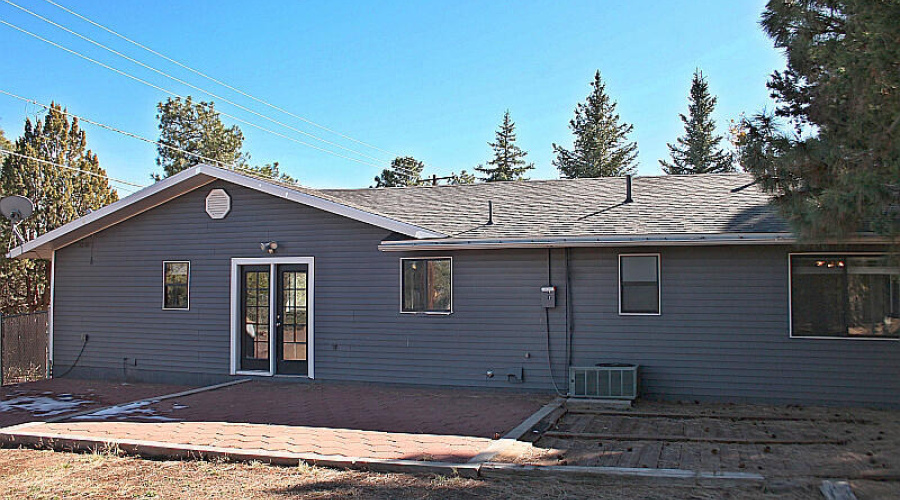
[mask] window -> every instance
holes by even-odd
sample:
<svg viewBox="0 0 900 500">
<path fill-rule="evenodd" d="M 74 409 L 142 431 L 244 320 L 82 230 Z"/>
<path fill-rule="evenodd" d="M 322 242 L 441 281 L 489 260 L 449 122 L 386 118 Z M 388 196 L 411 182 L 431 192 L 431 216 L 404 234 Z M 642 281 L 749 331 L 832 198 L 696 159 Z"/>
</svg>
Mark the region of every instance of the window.
<svg viewBox="0 0 900 500">
<path fill-rule="evenodd" d="M 401 312 L 408 313 L 451 313 L 451 300 L 452 274 L 450 258 L 430 258 L 428 259 L 401 259 L 401 279 L 402 297 Z"/>
<path fill-rule="evenodd" d="M 848 338 L 900 338 L 900 269 L 894 259 L 885 255 L 794 255 L 790 255 L 791 281 L 790 291 L 791 311 L 791 336 L 804 336 Z"/>
<path fill-rule="evenodd" d="M 619 256 L 620 298 L 620 314 L 633 314 L 656 315 L 660 313 L 659 254 L 632 254 Z"/>
<path fill-rule="evenodd" d="M 186 261 L 180 262 L 167 261 L 163 263 L 164 277 L 164 300 L 163 309 L 184 310 L 189 310 L 189 285 L 190 263 Z"/>
</svg>

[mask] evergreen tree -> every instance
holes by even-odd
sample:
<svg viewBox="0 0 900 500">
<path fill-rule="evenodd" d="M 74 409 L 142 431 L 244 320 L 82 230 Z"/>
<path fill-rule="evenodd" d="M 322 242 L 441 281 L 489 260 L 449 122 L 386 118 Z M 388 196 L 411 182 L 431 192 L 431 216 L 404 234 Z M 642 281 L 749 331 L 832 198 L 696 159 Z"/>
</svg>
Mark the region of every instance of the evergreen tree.
<svg viewBox="0 0 900 500">
<path fill-rule="evenodd" d="M 421 176 L 425 167 L 424 163 L 410 156 L 396 157 L 391 163 L 391 168 L 383 170 L 380 176 L 375 177 L 376 187 L 396 187 L 415 186 L 422 185 L 424 182 Z"/>
<path fill-rule="evenodd" d="M 528 155 L 516 143 L 515 124 L 511 119 L 509 109 L 504 114 L 502 123 L 496 133 L 495 142 L 488 142 L 494 153 L 494 158 L 487 163 L 488 166 L 478 165 L 475 170 L 484 174 L 483 180 L 487 182 L 515 180 L 525 180 L 524 173 L 534 168 L 534 163 L 527 163 L 523 158 Z"/>
<path fill-rule="evenodd" d="M 626 139 L 633 129 L 632 125 L 620 122 L 620 116 L 615 112 L 617 103 L 611 100 L 607 94 L 598 70 L 591 85 L 593 90 L 584 103 L 580 103 L 576 106 L 574 119 L 570 121 L 570 128 L 575 136 L 574 148 L 570 151 L 554 143 L 553 148 L 558 158 L 552 162 L 560 171 L 562 176 L 568 178 L 619 176 L 632 173 L 637 169 L 633 164 L 637 155 L 637 144 Z"/>
<path fill-rule="evenodd" d="M 288 174 L 281 171 L 278 161 L 260 166 L 247 167 L 246 172 L 253 174 L 256 174 L 266 179 L 269 179 L 281 182 L 287 184 L 296 184 L 298 183 L 296 179 Z"/>
<path fill-rule="evenodd" d="M 157 180 L 163 177 L 168 177 L 196 165 L 210 162 L 201 158 L 208 158 L 215 161 L 214 166 L 233 165 L 243 169 L 247 167 L 247 157 L 241 151 L 244 138 L 238 126 L 226 127 L 222 121 L 212 102 L 203 102 L 195 103 L 189 95 L 183 100 L 179 98 L 170 98 L 157 105 L 160 135 L 160 143 L 193 153 L 189 154 L 162 146 L 158 146 L 157 164 L 163 168 L 163 175 L 154 174 L 153 178 Z"/>
<path fill-rule="evenodd" d="M 4 131 L 0 128 L 0 149 L 7 150 L 12 150 L 13 144 L 5 136 Z M 2 160 L 7 154 L 0 152 L 0 160 Z"/>
<path fill-rule="evenodd" d="M 19 229 L 26 239 L 32 239 L 117 200 L 117 192 L 109 187 L 105 171 L 100 167 L 97 155 L 87 148 L 87 140 L 76 119 L 69 122 L 62 107 L 53 103 L 42 121 L 33 122 L 26 118 L 24 135 L 16 141 L 11 151 L 69 167 L 68 169 L 7 154 L 3 162 L 0 180 L 0 196 L 21 195 L 30 198 L 36 207 L 33 215 L 20 224 Z M 0 311 L 7 313 L 23 312 L 45 308 L 49 302 L 49 263 L 45 261 L 6 259 L 4 255 L 0 260 Z M 9 224 L 4 224 L 0 230 L 7 248 L 20 243 L 13 238 Z"/>
<path fill-rule="evenodd" d="M 774 115 L 789 121 L 791 128 L 786 130 L 770 115 L 761 114 L 744 122 L 739 138 L 741 163 L 774 198 L 800 236 L 809 240 L 839 239 L 850 236 L 861 230 L 870 230 L 895 239 L 900 233 L 897 208 L 900 204 L 900 59 L 900 3 L 891 1 L 851 0 L 811 0 L 800 2 L 771 0 L 762 15 L 762 28 L 787 55 L 787 69 L 772 74 L 768 86 L 778 103 Z"/>
<path fill-rule="evenodd" d="M 476 176 L 470 173 L 465 170 L 461 170 L 459 174 L 452 172 L 448 181 L 448 185 L 461 185 L 472 184 L 476 183 Z"/>
<path fill-rule="evenodd" d="M 711 116 L 718 99 L 710 94 L 708 83 L 700 70 L 696 70 L 693 75 L 689 100 L 688 116 L 681 114 L 680 118 L 684 124 L 685 134 L 677 139 L 676 144 L 667 144 L 672 158 L 671 162 L 659 160 L 666 174 L 694 174 L 732 172 L 735 170 L 732 155 L 718 146 L 723 136 L 715 134 L 715 122 Z"/>
</svg>

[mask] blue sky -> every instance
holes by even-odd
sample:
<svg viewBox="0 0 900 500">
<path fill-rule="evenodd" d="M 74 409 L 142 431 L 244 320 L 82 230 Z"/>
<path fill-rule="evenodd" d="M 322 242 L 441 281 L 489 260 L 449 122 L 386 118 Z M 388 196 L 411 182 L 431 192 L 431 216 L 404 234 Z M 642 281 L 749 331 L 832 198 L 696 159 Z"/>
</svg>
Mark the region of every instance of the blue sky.
<svg viewBox="0 0 900 500">
<path fill-rule="evenodd" d="M 720 98 L 715 116 L 722 133 L 731 119 L 772 106 L 764 82 L 785 63 L 758 26 L 762 1 L 613 2 L 609 1 L 523 2 L 325 2 L 162 1 L 142 2 L 55 0 L 61 4 L 172 57 L 297 114 L 392 153 L 412 155 L 428 164 L 427 173 L 443 174 L 470 168 L 491 158 L 488 145 L 506 109 L 511 110 L 520 143 L 536 166 L 531 178 L 556 178 L 551 143 L 572 144 L 568 124 L 576 104 L 587 96 L 594 71 L 600 69 L 623 120 L 634 125 L 632 137 L 639 144 L 639 174 L 659 174 L 658 159 L 667 157 L 666 142 L 673 142 L 683 130 L 678 114 L 686 111 L 691 74 L 698 66 L 707 75 L 712 92 Z M 167 96 L 0 24 L 0 89 L 45 102 L 52 100 L 65 104 L 71 112 L 149 137 L 157 138 L 155 104 Z M 254 163 L 280 161 L 283 170 L 313 187 L 365 187 L 381 169 L 326 154 L 240 123 Z M 167 72 L 323 138 L 389 161 L 390 156 L 345 140 L 249 101 L 105 33 L 41 0 L 11 0 L 61 24 Z M 110 175 L 145 184 L 156 167 L 154 146 L 85 124 L 89 142 Z M 0 18 L 180 94 L 210 98 L 110 54 L 1 2 Z M 0 126 L 11 139 L 21 134 L 24 117 L 40 109 L 0 95 Z M 308 142 L 316 142 L 220 102 L 218 109 Z"/>
</svg>

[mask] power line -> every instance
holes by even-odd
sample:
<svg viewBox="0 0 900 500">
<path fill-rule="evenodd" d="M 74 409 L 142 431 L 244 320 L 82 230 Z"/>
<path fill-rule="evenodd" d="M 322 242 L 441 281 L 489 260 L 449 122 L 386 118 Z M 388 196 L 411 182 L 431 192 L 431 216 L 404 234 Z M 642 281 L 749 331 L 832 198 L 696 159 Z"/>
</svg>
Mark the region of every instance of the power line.
<svg viewBox="0 0 900 500">
<path fill-rule="evenodd" d="M 60 164 L 39 158 L 7 150 L 0 148 L 0 152 L 25 159 L 47 164 L 60 168 L 75 171 L 92 176 L 107 179 L 108 181 L 138 188 L 144 188 L 145 186 L 118 179 L 102 174 L 65 165 Z M 134 191 L 130 189 L 122 188 L 129 191 Z"/>
<path fill-rule="evenodd" d="M 180 98 L 185 98 L 176 93 L 106 64 L 91 58 L 81 53 L 63 46 L 4 20 L 0 18 L 0 23 L 51 45 L 111 71 L 168 94 Z M 272 130 L 257 124 L 218 110 L 219 114 L 263 131 L 320 151 L 342 158 L 378 168 L 382 168 L 382 166 L 366 161 L 344 155 L 297 139 Z"/>
<path fill-rule="evenodd" d="M 203 93 L 240 109 L 298 133 L 340 149 L 353 153 L 365 158 L 378 162 L 383 160 L 319 137 L 272 118 L 247 107 L 176 77 L 122 53 L 75 31 L 14 3 L 9 0 L 1 0 L 4 2 L 28 14 L 99 47 L 120 57 L 169 79 Z"/>
<path fill-rule="evenodd" d="M 206 79 L 266 106 L 295 118 L 318 128 L 359 144 L 395 157 L 400 155 L 375 146 L 371 144 L 346 135 L 275 105 L 232 86 L 150 48 L 119 33 L 72 10 L 50 0 L 43 0 L 46 2 L 99 28 L 148 52 Z"/>
<path fill-rule="evenodd" d="M 212 163 L 226 168 L 248 172 L 255 176 L 271 180 L 278 180 L 273 176 L 269 176 L 259 172 L 215 159 L 211 158 L 167 144 L 157 141 L 129 132 L 125 131 L 109 125 L 89 119 L 79 115 L 60 109 L 59 112 L 67 116 L 75 118 L 79 120 L 126 136 L 188 155 L 200 160 Z M 0 89 L 0 93 L 44 108 L 50 110 L 51 106 L 32 99 L 26 98 Z"/>
</svg>

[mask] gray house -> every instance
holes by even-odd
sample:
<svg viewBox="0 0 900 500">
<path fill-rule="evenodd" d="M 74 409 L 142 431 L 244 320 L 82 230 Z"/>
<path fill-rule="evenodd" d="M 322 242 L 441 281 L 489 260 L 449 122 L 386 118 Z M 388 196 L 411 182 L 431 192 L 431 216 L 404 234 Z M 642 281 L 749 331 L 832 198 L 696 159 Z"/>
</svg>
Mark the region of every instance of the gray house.
<svg viewBox="0 0 900 500">
<path fill-rule="evenodd" d="M 880 405 L 900 404 L 900 272 L 876 239 L 822 247 L 800 246 L 749 176 L 741 174 L 654 177 L 624 178 L 507 182 L 457 186 L 347 190 L 316 190 L 287 186 L 208 166 L 198 165 L 11 250 L 10 257 L 52 259 L 51 357 L 56 374 L 73 368 L 70 376 L 202 384 L 241 375 L 558 391 L 569 390 L 569 368 L 621 361 L 641 365 L 641 395 L 654 398 Z"/>
</svg>

